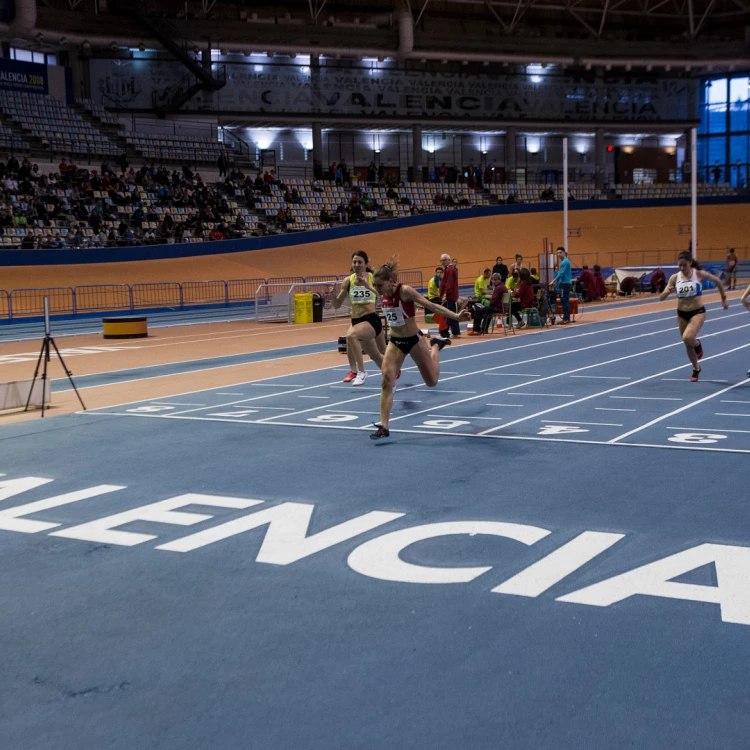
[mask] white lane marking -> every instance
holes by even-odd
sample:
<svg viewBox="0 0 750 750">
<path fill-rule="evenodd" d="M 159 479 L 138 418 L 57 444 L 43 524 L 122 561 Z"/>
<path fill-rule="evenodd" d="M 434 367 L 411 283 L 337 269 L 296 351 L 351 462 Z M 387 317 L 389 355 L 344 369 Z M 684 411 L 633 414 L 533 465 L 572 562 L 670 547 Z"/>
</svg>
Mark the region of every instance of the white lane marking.
<svg viewBox="0 0 750 750">
<path fill-rule="evenodd" d="M 166 402 L 158 400 L 148 401 L 149 404 L 158 405 L 181 406 L 205 406 L 205 404 L 187 403 L 170 402 Z"/>
<path fill-rule="evenodd" d="M 586 422 L 579 421 L 559 420 L 541 420 L 542 423 L 565 424 L 586 425 L 609 426 L 622 427 L 622 424 L 612 423 Z"/>
<path fill-rule="evenodd" d="M 535 377 L 541 377 L 540 374 L 516 373 L 506 373 L 486 372 L 485 375 L 500 376 Z"/>
<path fill-rule="evenodd" d="M 514 395 L 525 396 L 532 396 L 555 397 L 573 397 L 575 394 L 559 394 L 541 393 L 519 392 L 515 392 Z"/>
<path fill-rule="evenodd" d="M 361 411 L 346 409 L 348 410 L 332 409 L 325 409 L 326 412 L 353 414 L 374 415 L 379 415 L 379 412 L 369 411 Z M 281 415 L 284 416 L 290 416 L 288 415 Z"/>
<path fill-rule="evenodd" d="M 521 408 L 525 405 L 511 404 L 505 404 L 491 403 L 486 404 L 489 406 L 506 407 Z"/>
<path fill-rule="evenodd" d="M 337 389 L 341 389 L 352 390 L 355 388 L 360 391 L 372 390 L 373 391 L 381 391 L 381 387 L 377 387 L 359 386 L 352 387 L 351 385 L 342 386 L 338 385 L 332 385 L 331 388 Z"/>
<path fill-rule="evenodd" d="M 655 323 L 661 323 L 667 321 L 671 322 L 673 318 L 662 317 L 651 320 L 642 321 L 625 325 L 607 327 L 603 327 L 598 329 L 563 337 L 547 338 L 527 344 L 522 344 L 517 346 L 499 347 L 487 352 L 482 352 L 455 358 L 445 359 L 446 363 L 451 362 L 472 359 L 476 357 L 487 356 L 498 353 L 506 353 L 509 348 L 514 351 L 531 347 L 542 346 L 549 344 L 566 343 L 573 339 L 613 332 Z M 107 387 L 115 385 L 120 385 L 165 377 L 173 377 L 173 375 L 157 375 L 144 378 L 136 378 L 129 380 L 116 383 L 107 383 L 89 386 L 80 386 L 79 391 L 83 388 L 90 388 Z M 89 409 L 84 412 L 76 412 L 78 413 L 91 414 L 101 410 L 142 403 L 141 399 L 128 402 L 122 402 L 111 406 Z M 594 345 L 580 349 L 572 350 L 562 353 L 575 353 L 600 346 L 606 346 L 612 343 L 618 343 L 640 337 L 641 336 L 634 336 Z M 255 364 L 303 356 L 310 356 L 318 353 L 312 353 L 303 355 L 298 354 L 272 358 L 268 360 L 259 360 L 249 364 Z M 171 394 L 169 397 L 176 397 L 215 390 L 215 386 L 202 389 Z M 189 371 L 192 373 L 236 367 L 243 365 L 232 364 L 230 365 L 221 365 L 217 367 L 203 368 Z M 307 374 L 332 370 L 330 366 L 317 368 L 304 372 Z M 133 368 L 126 368 L 128 369 L 117 371 L 113 371 L 106 373 L 95 373 L 87 374 L 85 377 L 96 375 L 106 374 L 110 375 L 116 372 L 127 372 Z M 673 325 L 668 328 L 644 335 L 653 335 L 673 331 Z M 274 380 L 285 376 L 272 376 L 267 378 L 263 378 L 252 382 L 261 382 L 267 380 Z M 648 313 L 638 313 L 630 317 L 636 317 L 648 315 L 659 315 L 653 311 Z M 482 343 L 495 343 L 493 339 L 488 339 L 482 342 L 475 342 L 475 346 Z M 137 369 L 147 369 L 153 367 L 162 367 L 161 363 L 160 365 L 150 365 Z M 525 361 L 537 361 L 548 358 L 547 356 Z M 274 397 L 275 393 L 253 399 Z M 417 370 L 416 365 L 405 369 L 408 370 Z M 710 318 L 705 325 L 709 325 L 713 322 Z M 217 357 L 209 357 L 205 360 L 214 359 Z M 350 371 L 347 369 L 339 369 L 339 371 Z M 526 362 L 520 362 L 513 365 L 523 364 Z M 496 343 L 501 343 L 505 340 L 500 340 Z M 294 374 L 290 374 L 289 377 L 294 377 Z M 68 382 L 63 378 L 63 382 Z M 489 369 L 498 369 L 496 368 L 486 368 Z M 222 408 L 221 404 L 218 408 Z"/>
<path fill-rule="evenodd" d="M 252 382 L 248 385 L 257 386 L 268 387 L 291 388 L 303 388 L 307 386 L 298 384 L 276 384 L 270 383 Z"/>
<path fill-rule="evenodd" d="M 605 376 L 583 375 L 571 375 L 571 378 L 599 379 L 604 379 L 627 380 L 631 380 L 631 378 L 626 376 Z"/>
<path fill-rule="evenodd" d="M 750 414 L 725 413 L 715 413 L 715 415 L 720 416 L 724 416 L 743 417 L 750 417 Z"/>
<path fill-rule="evenodd" d="M 448 437 L 485 438 L 502 440 L 564 443 L 631 448 L 648 448 L 689 451 L 724 453 L 750 454 L 750 449 L 741 449 L 706 447 L 695 445 L 686 445 L 635 443 L 614 443 L 606 441 L 528 436 L 503 435 L 476 433 L 463 433 L 391 428 L 391 433 L 423 435 L 440 435 Z M 210 417 L 150 414 L 135 414 L 127 412 L 108 412 L 91 410 L 86 412 L 81 411 L 76 413 L 97 416 L 119 416 L 158 419 L 171 419 L 201 421 L 215 421 L 233 423 L 256 424 L 276 426 L 299 427 L 322 429 L 333 429 L 361 431 L 365 429 L 371 429 L 373 425 L 363 427 L 329 424 L 316 424 L 292 422 L 264 422 L 260 420 Z M 360 412 L 364 414 L 376 414 L 376 412 Z"/>
<path fill-rule="evenodd" d="M 650 421 L 644 425 L 614 438 L 607 442 L 615 443 L 628 437 L 649 427 L 684 411 L 716 397 L 743 385 L 747 385 L 750 381 L 743 380 L 725 388 L 714 394 L 709 395 L 685 405 L 675 410 L 655 419 Z M 724 353 L 723 354 L 727 354 L 750 346 L 750 344 L 746 344 Z M 711 359 L 723 355 L 721 354 L 712 356 Z"/>
<path fill-rule="evenodd" d="M 750 401 L 742 400 L 720 400 L 720 403 L 733 403 L 750 404 Z"/>
<path fill-rule="evenodd" d="M 630 336 L 620 339 L 616 339 L 586 346 L 578 349 L 568 349 L 564 351 L 520 361 L 492 367 L 447 378 L 444 382 L 449 381 L 470 375 L 474 375 L 493 370 L 501 369 L 558 357 L 564 355 L 577 353 L 621 343 L 628 341 L 641 339 L 647 336 L 652 336 L 667 333 L 673 333 L 673 325 L 669 326 L 671 327 L 648 333 L 642 333 L 634 336 Z M 452 362 L 500 353 L 507 353 L 507 350 L 498 348 L 491 351 L 487 352 L 449 359 L 445 362 Z M 527 385 L 522 383 L 520 386 L 512 386 L 476 396 L 469 400 L 491 395 Z M 596 332 L 592 332 L 570 336 L 553 340 L 567 343 L 570 339 L 582 336 L 592 335 Z M 541 345 L 546 342 L 542 341 L 529 344 L 513 347 L 513 350 Z M 339 403 L 339 405 L 355 402 L 368 398 L 370 396 L 363 396 L 358 398 L 348 399 Z M 596 364 L 575 369 L 562 374 L 569 374 L 573 372 L 577 372 L 599 366 L 600 365 Z M 682 345 L 682 342 L 670 344 L 663 348 L 669 348 Z M 557 375 L 552 375 L 533 382 L 540 382 L 547 379 L 557 377 Z M 415 388 L 419 386 L 401 386 L 401 390 Z M 644 324 L 640 323 L 621 327 L 621 329 Z M 299 413 L 311 412 L 320 407 L 315 407 Z M 408 370 L 417 370 L 416 365 L 405 369 Z M 631 356 L 641 356 L 644 352 L 640 352 Z M 704 338 L 714 335 L 719 334 L 705 334 Z M 613 362 L 620 361 L 621 358 L 610 361 Z M 451 403 L 463 403 L 464 399 L 460 401 Z M 399 419 L 402 417 L 396 417 L 390 420 Z M 736 313 L 744 317 L 744 313 Z M 336 388 L 341 386 L 333 385 L 332 387 Z M 547 342 L 554 341 L 548 338 Z M 607 330 L 619 330 L 616 328 Z M 722 334 L 727 331 L 721 331 Z M 477 342 L 478 345 L 483 342 Z M 670 322 L 673 318 L 669 318 Z M 450 403 L 445 406 L 452 405 Z"/>
<path fill-rule="evenodd" d="M 666 401 L 682 401 L 685 400 L 681 398 L 667 397 L 653 397 L 631 396 L 625 396 L 619 395 L 617 396 L 610 396 L 611 399 L 634 400 L 643 400 Z"/>
<path fill-rule="evenodd" d="M 216 395 L 238 396 L 243 396 L 246 394 L 235 392 L 215 392 Z"/>
<path fill-rule="evenodd" d="M 320 399 L 329 400 L 330 398 L 329 396 L 325 396 L 305 395 L 300 395 L 302 396 L 298 396 L 298 398 L 307 399 Z"/>
<path fill-rule="evenodd" d="M 480 420 L 498 421 L 502 421 L 503 418 L 496 418 L 473 416 L 469 416 L 463 415 L 459 416 L 453 415 L 436 414 L 436 415 L 427 414 L 426 417 L 437 417 L 443 419 L 471 420 L 475 419 Z"/>
<path fill-rule="evenodd" d="M 636 409 L 620 408 L 613 408 L 595 407 L 595 410 L 609 411 L 626 412 L 634 412 L 638 411 Z"/>
<path fill-rule="evenodd" d="M 708 428 L 704 427 L 698 428 L 693 427 L 689 428 L 679 427 L 664 427 L 668 430 L 704 433 L 708 432 L 711 433 L 729 433 L 750 434 L 750 430 L 739 430 L 719 428 Z"/>
<path fill-rule="evenodd" d="M 608 394 L 653 378 L 681 369 L 685 365 L 673 368 L 639 380 L 629 382 L 583 398 L 527 416 L 506 424 L 478 434 L 485 434 L 496 429 L 503 429 L 519 422 L 541 416 L 547 413 L 579 403 L 599 396 Z M 532 382 L 536 384 L 548 380 L 637 357 L 644 356 L 675 347 L 681 346 L 683 342 L 679 342 L 632 354 L 562 372 L 551 375 Z M 530 383 L 522 384 L 515 386 L 510 386 L 477 396 L 459 400 L 434 407 L 435 410 L 445 408 L 469 401 L 515 390 L 515 388 L 524 387 Z M 712 334 L 704 334 L 704 338 L 718 336 L 748 327 L 749 323 L 732 328 L 724 329 Z M 598 348 L 602 345 L 598 344 L 587 347 L 583 347 L 580 351 Z M 656 334 L 651 333 L 649 334 L 642 334 L 633 338 L 639 339 Z M 399 416 L 389 420 L 392 422 L 404 418 Z M 568 350 L 568 354 L 577 350 Z M 408 416 L 416 416 L 418 412 Z M 610 343 L 620 343 L 618 340 Z"/>
<path fill-rule="evenodd" d="M 729 382 L 728 380 L 704 379 L 702 379 L 698 382 L 707 383 L 712 383 L 725 384 Z M 686 382 L 688 378 L 662 378 L 663 381 Z"/>
<path fill-rule="evenodd" d="M 476 394 L 478 391 L 458 390 L 449 390 L 437 388 L 432 388 L 428 389 L 423 387 L 415 392 L 419 393 L 461 393 Z M 417 388 L 421 388 L 418 385 Z"/>
<path fill-rule="evenodd" d="M 294 411 L 293 407 L 274 407 L 253 405 L 252 409 L 263 410 L 291 411 Z M 241 409 L 246 408 L 242 404 L 233 404 L 233 408 Z M 223 408 L 223 406 L 219 406 L 218 408 Z M 181 411 L 177 413 L 182 413 Z"/>
<path fill-rule="evenodd" d="M 605 396 L 616 391 L 654 379 L 683 368 L 684 364 L 676 367 L 666 370 L 596 393 L 575 400 L 537 413 L 528 415 L 494 429 L 504 429 L 524 421 L 535 418 L 554 411 L 572 406 L 601 396 Z M 632 355 L 629 355 L 596 365 L 579 368 L 579 370 L 588 369 L 595 366 L 600 366 L 622 360 L 671 348 L 677 344 L 672 344 Z M 749 343 L 703 359 L 713 359 L 727 355 L 750 346 Z M 723 330 L 713 334 L 705 334 L 704 338 L 721 335 L 750 326 L 750 324 L 746 324 L 737 327 Z M 559 374 L 550 378 L 568 374 L 569 372 Z M 719 391 L 716 395 L 720 395 L 724 391 Z"/>
</svg>

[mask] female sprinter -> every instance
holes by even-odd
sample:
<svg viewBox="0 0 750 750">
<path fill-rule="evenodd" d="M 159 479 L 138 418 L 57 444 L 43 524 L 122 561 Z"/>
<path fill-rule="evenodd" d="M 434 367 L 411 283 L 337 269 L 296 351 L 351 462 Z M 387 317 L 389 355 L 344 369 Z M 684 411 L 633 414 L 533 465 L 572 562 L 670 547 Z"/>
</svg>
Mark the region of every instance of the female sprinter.
<svg viewBox="0 0 750 750">
<path fill-rule="evenodd" d="M 701 371 L 698 361 L 703 355 L 702 346 L 697 336 L 706 318 L 706 310 L 702 303 L 702 280 L 707 279 L 716 284 L 721 296 L 723 309 L 729 309 L 724 288 L 721 281 L 715 276 L 703 270 L 688 251 L 679 253 L 678 260 L 679 271 L 671 277 L 664 291 L 659 297 L 662 302 L 675 290 L 678 298 L 677 311 L 679 330 L 687 351 L 687 355 L 693 367 L 691 382 L 697 382 Z"/>
<path fill-rule="evenodd" d="M 364 251 L 358 250 L 352 254 L 352 274 L 343 283 L 340 292 L 333 300 L 334 307 L 338 309 L 348 294 L 352 309 L 351 325 L 346 335 L 347 343 L 347 354 L 350 366 L 350 371 L 342 382 L 352 382 L 352 386 L 362 386 L 368 377 L 364 365 L 363 351 L 368 354 L 378 368 L 382 368 L 383 356 L 386 350 L 382 324 L 379 315 L 376 311 L 376 292 L 373 285 L 373 274 L 368 266 L 368 256 Z"/>
<path fill-rule="evenodd" d="M 382 308 L 389 325 L 390 338 L 382 364 L 382 386 L 380 402 L 381 421 L 376 432 L 369 436 L 374 440 L 389 436 L 388 424 L 393 402 L 393 392 L 395 381 L 407 355 L 411 355 L 426 385 L 432 387 L 437 385 L 439 377 L 439 352 L 446 345 L 450 344 L 450 339 L 438 337 L 430 339 L 429 346 L 418 329 L 415 317 L 415 304 L 427 310 L 457 321 L 471 318 L 471 313 L 464 309 L 458 314 L 426 299 L 412 288 L 397 282 L 397 261 L 395 256 L 373 274 L 375 287 L 382 298 Z"/>
</svg>

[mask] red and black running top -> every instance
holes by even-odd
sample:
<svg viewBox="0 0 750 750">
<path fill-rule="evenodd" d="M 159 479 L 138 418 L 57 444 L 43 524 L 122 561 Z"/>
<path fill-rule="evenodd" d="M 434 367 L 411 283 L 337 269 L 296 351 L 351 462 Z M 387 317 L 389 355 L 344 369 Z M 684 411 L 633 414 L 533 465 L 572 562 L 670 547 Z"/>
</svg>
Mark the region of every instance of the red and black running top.
<svg viewBox="0 0 750 750">
<path fill-rule="evenodd" d="M 415 318 L 415 306 L 413 302 L 402 300 L 400 296 L 400 292 L 402 285 L 399 283 L 391 295 L 382 295 L 382 304 L 383 312 L 389 325 L 396 327 L 402 327 L 406 318 Z"/>
</svg>

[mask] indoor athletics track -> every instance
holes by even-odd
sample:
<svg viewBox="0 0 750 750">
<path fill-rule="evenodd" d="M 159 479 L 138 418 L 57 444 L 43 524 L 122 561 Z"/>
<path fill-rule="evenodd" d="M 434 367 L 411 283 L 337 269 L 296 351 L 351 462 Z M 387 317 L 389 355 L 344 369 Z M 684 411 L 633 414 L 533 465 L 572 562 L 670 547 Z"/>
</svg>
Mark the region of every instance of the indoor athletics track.
<svg viewBox="0 0 750 750">
<path fill-rule="evenodd" d="M 746 489 L 750 448 L 750 317 L 734 296 L 726 313 L 710 295 L 700 383 L 689 382 L 690 368 L 676 330 L 674 306 L 632 308 L 629 316 L 507 337 L 497 334 L 442 350 L 440 385 L 427 389 L 408 360 L 395 395 L 390 440 L 368 440 L 378 416 L 379 380 L 375 371 L 362 389 L 341 383 L 347 363 L 321 342 L 244 354 L 243 366 L 300 355 L 297 371 L 206 388 L 185 387 L 162 396 L 4 426 L 0 434 L 0 561 L 4 591 L 1 620 L 4 662 L 0 716 L 6 748 L 418 748 L 745 747 L 750 724 L 746 655 L 750 646 L 750 517 Z M 81 375 L 82 395 L 158 376 L 194 379 L 205 364 L 197 361 Z M 55 393 L 70 396 L 68 381 L 55 380 Z"/>
</svg>

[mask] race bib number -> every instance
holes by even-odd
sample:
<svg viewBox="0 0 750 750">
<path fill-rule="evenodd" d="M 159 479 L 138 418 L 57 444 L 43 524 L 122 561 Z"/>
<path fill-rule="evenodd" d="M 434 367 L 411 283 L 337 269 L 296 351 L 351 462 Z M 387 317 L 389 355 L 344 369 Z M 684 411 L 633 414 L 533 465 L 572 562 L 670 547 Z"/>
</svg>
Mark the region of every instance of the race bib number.
<svg viewBox="0 0 750 750">
<path fill-rule="evenodd" d="M 399 307 L 397 308 L 383 308 L 383 313 L 387 322 L 390 327 L 401 327 L 405 325 L 404 311 Z"/>
<path fill-rule="evenodd" d="M 678 281 L 675 286 L 676 294 L 678 298 L 685 298 L 697 296 L 699 293 L 697 283 L 692 281 Z"/>
<path fill-rule="evenodd" d="M 375 292 L 368 287 L 364 286 L 355 286 L 351 288 L 350 298 L 352 303 L 357 304 L 371 304 L 375 302 Z"/>
</svg>

